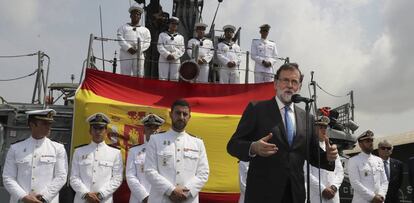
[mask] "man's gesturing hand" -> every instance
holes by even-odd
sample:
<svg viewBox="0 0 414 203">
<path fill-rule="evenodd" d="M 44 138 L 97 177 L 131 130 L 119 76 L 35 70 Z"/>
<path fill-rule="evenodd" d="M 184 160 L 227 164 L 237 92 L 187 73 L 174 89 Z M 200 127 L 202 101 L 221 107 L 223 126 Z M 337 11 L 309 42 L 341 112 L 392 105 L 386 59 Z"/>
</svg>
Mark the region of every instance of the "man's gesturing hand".
<svg viewBox="0 0 414 203">
<path fill-rule="evenodd" d="M 264 137 L 259 140 L 252 143 L 251 148 L 251 154 L 256 154 L 263 157 L 267 157 L 274 154 L 278 151 L 278 149 L 276 145 L 268 142 L 272 137 L 273 136 L 272 133 L 269 133 L 268 135 Z"/>
<path fill-rule="evenodd" d="M 337 146 L 335 144 L 331 145 L 329 141 L 329 138 L 325 138 L 325 143 L 327 158 L 328 161 L 335 161 L 338 155 L 338 153 Z"/>
</svg>

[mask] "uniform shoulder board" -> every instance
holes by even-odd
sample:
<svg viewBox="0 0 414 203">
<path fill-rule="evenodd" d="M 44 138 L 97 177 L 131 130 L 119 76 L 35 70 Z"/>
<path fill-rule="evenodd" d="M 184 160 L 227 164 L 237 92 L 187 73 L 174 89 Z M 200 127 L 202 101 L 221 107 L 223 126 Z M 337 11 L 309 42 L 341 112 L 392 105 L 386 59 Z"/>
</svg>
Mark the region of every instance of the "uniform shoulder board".
<svg viewBox="0 0 414 203">
<path fill-rule="evenodd" d="M 117 148 L 116 149 L 120 150 L 120 147 L 112 144 L 107 145 L 113 148 Z"/>
<path fill-rule="evenodd" d="M 89 144 L 87 144 L 82 144 L 75 147 L 76 148 L 82 147 L 87 145 Z"/>
<path fill-rule="evenodd" d="M 271 42 L 275 42 L 273 40 L 269 40 Z"/>
<path fill-rule="evenodd" d="M 256 41 L 260 39 L 258 39 L 253 39 L 253 41 Z"/>
<path fill-rule="evenodd" d="M 195 138 L 199 138 L 198 139 L 202 140 L 202 138 L 189 133 L 188 132 L 189 135 Z"/>
<path fill-rule="evenodd" d="M 143 143 L 139 144 L 136 144 L 131 146 L 130 149 L 138 146 L 142 145 Z"/>
<path fill-rule="evenodd" d="M 157 133 L 154 134 L 159 134 L 167 132 L 168 131 L 161 131 Z"/>
<path fill-rule="evenodd" d="M 11 145 L 16 144 L 25 140 L 27 139 L 21 139 L 16 141 L 10 144 L 13 144 Z"/>
</svg>

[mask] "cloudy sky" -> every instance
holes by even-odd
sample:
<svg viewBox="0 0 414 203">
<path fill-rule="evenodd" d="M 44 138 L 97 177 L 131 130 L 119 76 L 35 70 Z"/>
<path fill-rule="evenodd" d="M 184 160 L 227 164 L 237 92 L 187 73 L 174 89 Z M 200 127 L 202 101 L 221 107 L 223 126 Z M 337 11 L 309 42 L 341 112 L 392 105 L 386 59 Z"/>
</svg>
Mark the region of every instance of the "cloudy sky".
<svg viewBox="0 0 414 203">
<path fill-rule="evenodd" d="M 223 0 L 216 21 L 217 28 L 227 24 L 233 24 L 242 28 L 241 43 L 242 50 L 249 50 L 251 39 L 258 37 L 258 26 L 264 23 L 269 23 L 272 27 L 269 37 L 277 43 L 280 57 L 290 56 L 291 61 L 298 62 L 306 77 L 302 91 L 302 95 L 309 95 L 307 84 L 310 79 L 310 72 L 315 71 L 314 79 L 327 91 L 338 96 L 346 95 L 350 90 L 354 91 L 356 111 L 356 122 L 361 126 L 357 133 L 371 129 L 379 135 L 383 136 L 413 131 L 414 111 L 413 105 L 414 69 L 412 65 L 414 49 L 414 25 L 411 20 L 414 16 L 414 1 L 400 0 L 294 0 L 287 1 L 277 0 L 239 0 L 235 1 Z M 90 32 L 99 35 L 99 5 L 103 9 L 103 36 L 115 39 L 117 27 L 129 20 L 127 10 L 130 4 L 130 0 L 34 0 L 30 1 L 20 0 L 0 0 L 0 56 L 25 54 L 43 51 L 52 58 L 49 82 L 70 82 L 71 73 L 75 75 L 75 81 L 79 81 L 82 63 L 86 56 Z M 33 72 L 37 65 L 37 57 L 25 57 L 9 59 L 0 58 L 0 80 L 22 76 Z M 0 95 L 8 101 L 30 102 L 33 89 L 34 77 L 29 78 L 12 82 L 0 82 Z M 335 107 L 349 101 L 349 97 L 332 97 L 317 89 L 318 105 Z M 213 0 L 205 0 L 203 20 L 210 24 L 218 3 Z M 112 58 L 119 45 L 113 43 L 106 43 L 105 48 L 106 58 Z M 163 0 L 162 4 L 167 12 L 171 12 L 171 1 Z M 95 45 L 95 53 L 100 56 L 100 47 Z"/>
</svg>

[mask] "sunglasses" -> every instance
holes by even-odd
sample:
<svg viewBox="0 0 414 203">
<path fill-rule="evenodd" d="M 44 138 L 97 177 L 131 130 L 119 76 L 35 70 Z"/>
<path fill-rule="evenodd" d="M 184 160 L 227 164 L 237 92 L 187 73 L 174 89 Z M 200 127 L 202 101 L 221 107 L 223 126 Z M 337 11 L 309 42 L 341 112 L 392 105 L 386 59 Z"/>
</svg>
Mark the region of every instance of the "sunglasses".
<svg viewBox="0 0 414 203">
<path fill-rule="evenodd" d="M 387 150 L 389 151 L 393 148 L 391 147 L 378 147 L 382 150 Z"/>
</svg>

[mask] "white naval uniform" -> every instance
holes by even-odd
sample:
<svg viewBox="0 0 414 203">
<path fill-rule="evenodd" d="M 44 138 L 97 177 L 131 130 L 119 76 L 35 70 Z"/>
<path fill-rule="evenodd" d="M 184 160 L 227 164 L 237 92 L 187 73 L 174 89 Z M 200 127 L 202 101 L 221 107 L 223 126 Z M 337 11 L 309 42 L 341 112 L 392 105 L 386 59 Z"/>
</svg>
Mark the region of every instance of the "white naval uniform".
<svg viewBox="0 0 414 203">
<path fill-rule="evenodd" d="M 133 26 L 128 23 L 120 27 L 117 32 L 117 37 L 119 45 L 121 46 L 120 51 L 120 66 L 121 74 L 137 76 L 137 72 L 141 78 L 144 74 L 144 61 L 145 57 L 143 52 L 147 50 L 150 46 L 151 42 L 151 36 L 150 32 L 146 27 L 142 26 Z M 128 51 L 128 49 L 133 48 L 137 51 L 137 41 L 138 37 L 140 39 L 141 47 L 140 54 L 136 53 L 137 54 L 131 55 Z M 138 60 L 139 55 L 139 68 L 137 62 Z"/>
<path fill-rule="evenodd" d="M 246 186 L 247 175 L 249 167 L 249 162 L 239 161 L 239 180 L 240 192 L 239 203 L 244 203 L 245 196 Z"/>
<path fill-rule="evenodd" d="M 320 185 L 319 182 L 319 169 L 311 165 L 310 166 L 310 198 L 311 202 L 320 202 L 319 187 L 321 192 L 329 186 L 334 185 L 338 190 L 333 198 L 329 200 L 322 198 L 322 203 L 340 203 L 339 193 L 339 189 L 342 183 L 344 177 L 344 173 L 343 169 L 342 164 L 339 157 L 335 160 L 335 167 L 334 171 L 328 171 L 324 169 L 320 169 Z M 321 148 L 325 151 L 326 146 L 324 141 L 319 142 Z"/>
<path fill-rule="evenodd" d="M 361 152 L 359 154 L 349 159 L 348 164 L 348 172 L 351 185 L 354 190 L 354 193 L 352 201 L 354 203 L 367 203 L 371 202 L 375 195 L 378 194 L 385 198 L 387 192 L 388 186 L 388 182 L 386 176 L 382 159 L 374 155 Z"/>
<path fill-rule="evenodd" d="M 188 41 L 187 52 L 188 55 L 191 59 L 192 55 L 192 49 L 193 45 L 197 45 L 199 46 L 198 57 L 199 59 L 203 59 L 208 63 L 199 65 L 200 69 L 199 74 L 196 80 L 197 82 L 202 83 L 207 83 L 208 81 L 209 67 L 209 63 L 212 59 L 214 55 L 214 50 L 213 43 L 210 39 L 206 38 L 199 39 L 197 38 L 193 38 Z M 202 41 L 202 47 L 200 44 Z"/>
<path fill-rule="evenodd" d="M 132 203 L 138 203 L 142 202 L 144 198 L 148 196 L 150 191 L 151 186 L 147 179 L 145 175 L 144 168 L 145 158 L 146 152 L 146 148 L 147 143 L 130 148 L 128 152 L 128 155 L 126 167 L 126 177 L 127 183 L 131 191 L 131 194 L 129 202 Z"/>
<path fill-rule="evenodd" d="M 47 137 L 37 140 L 29 136 L 29 138 L 23 141 L 13 144 L 8 151 L 3 171 L 3 182 L 4 186 L 11 196 L 10 202 L 16 203 L 17 202 L 30 193 L 41 194 L 46 201 L 52 203 L 59 203 L 59 192 L 62 187 L 66 183 L 68 166 L 67 165 L 67 156 L 63 145 L 59 143 L 52 141 Z"/>
<path fill-rule="evenodd" d="M 273 82 L 275 72 L 274 71 L 274 66 L 277 59 L 278 54 L 276 44 L 272 41 L 265 39 L 254 39 L 252 40 L 251 49 L 251 57 L 255 62 L 255 83 L 269 82 Z M 262 63 L 263 61 L 267 61 L 271 63 L 271 67 L 265 67 Z"/>
<path fill-rule="evenodd" d="M 148 202 L 151 203 L 170 203 L 171 201 L 169 197 L 176 186 L 183 186 L 190 190 L 187 195 L 187 200 L 183 203 L 198 203 L 199 201 L 198 194 L 207 181 L 209 174 L 209 167 L 205 147 L 203 141 L 184 132 L 179 133 L 172 130 L 166 131 L 168 132 L 158 134 L 150 139 L 147 148 L 145 164 L 145 174 L 147 175 L 147 179 L 151 184 L 150 196 Z"/>
<path fill-rule="evenodd" d="M 223 41 L 218 44 L 217 53 L 217 57 L 221 67 L 220 68 L 219 72 L 220 78 L 220 83 L 240 83 L 240 72 L 239 68 L 241 61 L 241 50 L 239 46 L 235 43 L 230 43 Z M 233 61 L 237 64 L 236 65 L 235 67 L 229 68 L 226 63 Z"/>
<path fill-rule="evenodd" d="M 159 79 L 167 80 L 168 79 L 177 81 L 179 78 L 179 72 L 178 72 L 180 65 L 180 57 L 185 53 L 185 47 L 184 40 L 183 36 L 178 33 L 170 34 L 168 31 L 160 33 L 158 40 L 157 48 L 159 53 L 160 53 L 158 65 L 159 73 Z M 167 60 L 167 56 L 171 54 L 174 56 L 174 60 Z"/>
<path fill-rule="evenodd" d="M 104 142 L 97 144 L 92 141 L 90 144 L 76 148 L 73 155 L 70 179 L 70 184 L 76 193 L 74 201 L 76 203 L 82 203 L 86 201 L 82 197 L 85 193 L 92 192 L 100 192 L 104 198 L 100 203 L 109 203 L 113 202 L 112 195 L 121 184 L 123 178 L 122 174 L 123 170 L 123 164 L 120 150 L 109 146 Z"/>
</svg>

